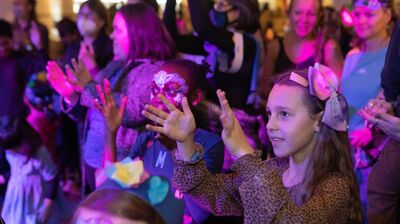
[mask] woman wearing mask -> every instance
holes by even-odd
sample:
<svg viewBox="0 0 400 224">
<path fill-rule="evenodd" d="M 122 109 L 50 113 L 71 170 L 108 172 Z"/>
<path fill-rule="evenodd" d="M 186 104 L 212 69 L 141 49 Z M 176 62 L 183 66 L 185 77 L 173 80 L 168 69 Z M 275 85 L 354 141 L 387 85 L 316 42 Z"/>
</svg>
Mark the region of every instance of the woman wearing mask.
<svg viewBox="0 0 400 224">
<path fill-rule="evenodd" d="M 111 35 L 115 60 L 111 62 L 93 78 L 82 63 L 73 62 L 74 68 L 67 67 L 68 79 L 55 62 L 49 62 L 47 69 L 49 74 L 49 80 L 54 88 L 63 98 L 62 108 L 75 120 L 84 122 L 81 145 L 82 151 L 85 182 L 87 192 L 95 190 L 94 170 L 102 166 L 104 135 L 105 128 L 102 115 L 95 107 L 93 100 L 99 97 L 96 88 L 97 83 L 102 83 L 104 79 L 108 79 L 117 105 L 119 105 L 124 101 L 126 105 L 122 126 L 117 132 L 117 159 L 121 160 L 127 156 L 145 119 L 141 114 L 141 111 L 149 100 L 153 75 L 161 65 L 163 60 L 170 59 L 175 56 L 174 43 L 164 28 L 161 22 L 152 8 L 146 4 L 138 3 L 124 6 L 116 13 L 113 24 L 114 30 Z"/>
<path fill-rule="evenodd" d="M 342 54 L 338 45 L 333 39 L 324 40 L 319 29 L 318 22 L 322 12 L 322 4 L 321 0 L 294 0 L 290 3 L 288 12 L 290 23 L 290 30 L 283 38 L 279 38 L 270 43 L 267 47 L 267 53 L 263 65 L 260 89 L 262 96 L 266 96 L 271 86 L 270 80 L 272 75 L 281 73 L 295 69 L 306 69 L 311 66 L 316 62 L 327 65 L 334 70 L 336 74 L 340 76 L 343 64 Z"/>
<path fill-rule="evenodd" d="M 354 29 L 357 40 L 357 46 L 348 53 L 345 60 L 341 83 L 342 87 L 342 92 L 348 101 L 350 110 L 349 119 L 349 136 L 353 150 L 355 163 L 355 168 L 360 186 L 360 197 L 365 209 L 367 205 L 367 188 L 368 176 L 379 153 L 380 145 L 377 138 L 373 137 L 373 133 L 371 127 L 365 124 L 364 119 L 356 112 L 366 106 L 369 100 L 378 96 L 382 90 L 381 83 L 381 73 L 385 61 L 385 57 L 390 39 L 390 34 L 387 28 L 391 18 L 391 0 L 370 0 L 368 1 L 360 0 L 353 1 L 354 7 L 352 12 L 354 23 Z"/>
<path fill-rule="evenodd" d="M 103 68 L 113 59 L 112 41 L 108 36 L 107 32 L 108 22 L 108 17 L 107 10 L 100 0 L 89 0 L 81 4 L 77 17 L 77 27 L 82 38 L 72 43 L 67 49 L 63 62 L 63 64 L 71 64 L 72 58 L 80 58 L 91 74 L 94 75 Z"/>
<path fill-rule="evenodd" d="M 179 51 L 190 54 L 199 55 L 203 55 L 211 66 L 212 73 L 208 74 L 208 79 L 215 89 L 220 88 L 227 92 L 233 107 L 238 108 L 248 108 L 248 104 L 254 104 L 253 93 L 256 89 L 262 45 L 262 39 L 259 30 L 259 20 L 260 12 L 257 0 L 217 0 L 214 5 L 210 10 L 207 6 L 208 1 L 204 0 L 188 0 L 193 27 L 198 36 L 183 36 L 179 35 L 176 27 L 175 10 L 176 0 L 168 0 L 164 16 L 164 22 L 177 43 Z"/>
</svg>

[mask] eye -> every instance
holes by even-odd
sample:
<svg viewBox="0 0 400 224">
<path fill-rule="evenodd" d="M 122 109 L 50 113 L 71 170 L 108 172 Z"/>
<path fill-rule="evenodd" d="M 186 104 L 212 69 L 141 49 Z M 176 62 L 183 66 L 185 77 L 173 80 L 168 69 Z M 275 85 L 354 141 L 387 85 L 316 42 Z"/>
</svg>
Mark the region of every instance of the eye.
<svg viewBox="0 0 400 224">
<path fill-rule="evenodd" d="M 287 118 L 289 115 L 289 113 L 285 111 L 281 111 L 279 114 L 280 117 L 283 118 Z"/>
</svg>

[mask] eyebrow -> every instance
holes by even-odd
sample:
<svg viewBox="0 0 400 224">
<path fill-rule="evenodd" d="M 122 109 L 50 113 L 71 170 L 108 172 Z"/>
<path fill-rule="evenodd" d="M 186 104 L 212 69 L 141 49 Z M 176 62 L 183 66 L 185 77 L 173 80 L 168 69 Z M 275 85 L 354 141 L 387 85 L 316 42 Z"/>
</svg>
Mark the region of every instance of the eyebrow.
<svg viewBox="0 0 400 224">
<path fill-rule="evenodd" d="M 276 106 L 275 109 L 280 110 L 286 110 L 293 111 L 294 109 L 289 107 L 281 106 Z M 267 106 L 266 105 L 266 110 L 269 111 L 271 111 L 269 107 Z"/>
</svg>

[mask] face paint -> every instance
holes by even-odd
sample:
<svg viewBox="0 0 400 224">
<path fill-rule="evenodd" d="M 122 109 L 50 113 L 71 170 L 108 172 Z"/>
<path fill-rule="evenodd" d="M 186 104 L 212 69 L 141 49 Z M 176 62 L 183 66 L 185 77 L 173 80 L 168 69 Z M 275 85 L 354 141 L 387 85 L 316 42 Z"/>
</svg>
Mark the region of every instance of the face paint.
<svg viewBox="0 0 400 224">
<path fill-rule="evenodd" d="M 154 106 L 164 110 L 165 106 L 157 97 L 158 94 L 162 94 L 175 106 L 179 108 L 181 107 L 181 103 L 183 98 L 188 92 L 189 88 L 185 81 L 179 74 L 175 73 L 168 73 L 164 71 L 161 71 L 154 75 L 151 97 L 151 104 Z"/>
</svg>

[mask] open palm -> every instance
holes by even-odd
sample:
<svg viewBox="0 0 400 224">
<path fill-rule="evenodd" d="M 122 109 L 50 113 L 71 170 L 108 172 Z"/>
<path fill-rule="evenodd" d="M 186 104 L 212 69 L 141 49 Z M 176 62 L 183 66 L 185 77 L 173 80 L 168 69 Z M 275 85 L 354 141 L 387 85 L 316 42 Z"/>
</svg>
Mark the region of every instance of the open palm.
<svg viewBox="0 0 400 224">
<path fill-rule="evenodd" d="M 165 135 L 175 141 L 180 142 L 184 142 L 188 139 L 193 137 L 196 126 L 194 117 L 191 111 L 186 97 L 183 98 L 182 103 L 183 112 L 178 109 L 167 100 L 164 95 L 159 95 L 160 100 L 165 104 L 169 111 L 168 113 L 150 105 L 146 105 L 143 115 L 158 125 L 148 125 L 145 127 L 149 130 L 157 132 Z"/>
<path fill-rule="evenodd" d="M 223 128 L 222 134 L 222 138 L 225 145 L 232 154 L 234 156 L 237 158 L 241 157 L 243 155 L 248 154 L 254 152 L 254 151 L 249 144 L 247 139 L 238 121 L 229 105 L 224 92 L 218 89 L 217 93 L 221 107 L 221 111 L 220 120 L 222 124 Z"/>
<path fill-rule="evenodd" d="M 49 61 L 46 67 L 48 79 L 51 85 L 56 91 L 59 94 L 63 97 L 69 97 L 75 93 L 75 87 L 69 83 L 67 78 L 65 74 L 55 61 Z"/>
<path fill-rule="evenodd" d="M 126 96 L 124 97 L 120 106 L 120 108 L 117 108 L 116 104 L 115 104 L 110 86 L 110 84 L 108 80 L 104 79 L 103 81 L 104 85 L 104 93 L 100 85 L 97 85 L 97 90 L 100 97 L 100 102 L 97 100 L 95 100 L 95 104 L 96 106 L 103 115 L 105 120 L 105 124 L 107 128 L 110 132 L 115 132 L 121 124 L 123 119 L 123 114 L 126 106 L 127 98 Z"/>
</svg>

